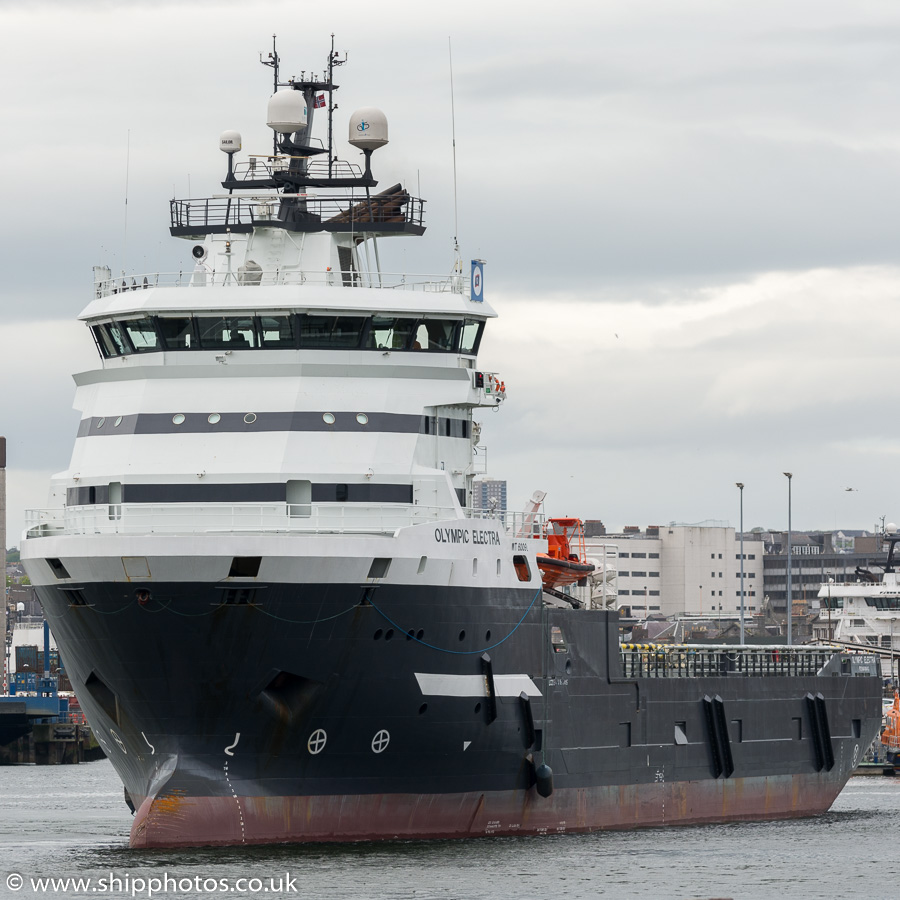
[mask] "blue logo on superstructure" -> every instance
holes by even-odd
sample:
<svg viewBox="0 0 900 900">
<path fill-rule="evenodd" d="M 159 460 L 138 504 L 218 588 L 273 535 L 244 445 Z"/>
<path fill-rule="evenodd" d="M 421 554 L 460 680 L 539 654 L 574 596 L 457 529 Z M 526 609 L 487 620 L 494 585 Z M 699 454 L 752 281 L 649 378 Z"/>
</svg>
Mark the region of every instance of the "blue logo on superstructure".
<svg viewBox="0 0 900 900">
<path fill-rule="evenodd" d="M 365 120 L 361 120 L 356 127 L 358 131 L 362 132 L 369 129 L 370 123 L 366 122 Z"/>
</svg>

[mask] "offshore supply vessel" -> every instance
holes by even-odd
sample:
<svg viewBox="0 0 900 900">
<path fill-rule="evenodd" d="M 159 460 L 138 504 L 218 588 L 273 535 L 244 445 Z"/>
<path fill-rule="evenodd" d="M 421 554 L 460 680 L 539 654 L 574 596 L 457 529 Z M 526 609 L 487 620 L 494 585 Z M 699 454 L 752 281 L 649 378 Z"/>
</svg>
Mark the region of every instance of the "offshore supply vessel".
<svg viewBox="0 0 900 900">
<path fill-rule="evenodd" d="M 541 572 L 555 561 L 542 517 L 471 508 L 480 428 L 472 413 L 505 403 L 505 380 L 476 362 L 483 329 L 496 314 L 484 300 L 482 261 L 441 278 L 382 272 L 379 241 L 424 232 L 423 203 L 399 184 L 377 190 L 370 157 L 387 142 L 387 121 L 378 109 L 360 109 L 349 118 L 350 143 L 363 154 L 361 166 L 336 159 L 332 131 L 337 54 L 329 53 L 324 75 L 280 82 L 277 55 L 267 122 L 276 134 L 274 153 L 237 162 L 241 135 L 225 131 L 220 140 L 228 165 L 222 196 L 171 201 L 171 234 L 191 242 L 192 272 L 114 277 L 108 268 L 95 269 L 95 295 L 81 315 L 97 345 L 100 367 L 75 376 L 80 423 L 69 468 L 52 479 L 48 508 L 29 511 L 22 553 L 85 713 L 122 781 L 134 814 L 132 847 L 528 834 L 816 814 L 828 808 L 880 727 L 880 668 L 875 658 L 827 649 L 620 646 L 616 612 L 546 597 Z M 328 122 L 327 141 L 313 137 L 313 119 L 320 110 Z"/>
</svg>

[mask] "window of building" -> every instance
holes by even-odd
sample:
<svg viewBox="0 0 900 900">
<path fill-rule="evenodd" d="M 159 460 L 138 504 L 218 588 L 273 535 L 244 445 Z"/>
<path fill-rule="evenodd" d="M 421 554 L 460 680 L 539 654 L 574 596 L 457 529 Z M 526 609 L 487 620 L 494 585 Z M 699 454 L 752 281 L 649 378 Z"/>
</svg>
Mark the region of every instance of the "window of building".
<svg viewBox="0 0 900 900">
<path fill-rule="evenodd" d="M 631 573 L 633 578 L 634 577 L 646 577 L 646 572 L 640 571 L 634 571 Z"/>
<path fill-rule="evenodd" d="M 627 577 L 631 574 L 627 571 L 619 571 L 618 574 L 619 577 Z"/>
<path fill-rule="evenodd" d="M 649 571 L 649 577 L 659 577 L 660 573 L 651 571 L 650 573 Z"/>
<path fill-rule="evenodd" d="M 629 558 L 629 553 L 627 552 L 619 552 L 619 558 Z"/>
<path fill-rule="evenodd" d="M 631 591 L 627 590 L 619 590 L 618 593 L 621 597 L 623 595 L 625 596 L 629 596 Z"/>
<path fill-rule="evenodd" d="M 652 559 L 657 559 L 661 556 L 660 555 L 659 553 L 649 553 L 648 556 Z"/>
<path fill-rule="evenodd" d="M 636 552 L 632 553 L 632 558 L 646 558 L 646 553 L 640 552 Z"/>
<path fill-rule="evenodd" d="M 660 591 L 656 590 L 650 590 L 649 593 L 652 596 L 658 596 L 660 595 Z M 651 607 L 651 609 L 657 609 L 660 607 Z"/>
</svg>

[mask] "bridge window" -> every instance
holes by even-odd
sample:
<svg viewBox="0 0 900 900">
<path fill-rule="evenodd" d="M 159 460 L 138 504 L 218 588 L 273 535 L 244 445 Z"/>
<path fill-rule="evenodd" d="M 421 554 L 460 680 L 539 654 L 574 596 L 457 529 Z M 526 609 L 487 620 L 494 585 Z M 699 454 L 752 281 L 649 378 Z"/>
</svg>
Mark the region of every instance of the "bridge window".
<svg viewBox="0 0 900 900">
<path fill-rule="evenodd" d="M 105 358 L 109 358 L 124 354 L 129 352 L 119 326 L 113 322 L 105 325 L 92 326 L 92 330 L 101 352 Z"/>
<path fill-rule="evenodd" d="M 261 316 L 259 320 L 262 343 L 263 347 L 275 349 L 282 348 L 293 348 L 295 344 L 295 332 L 292 316 Z"/>
<path fill-rule="evenodd" d="M 153 321 L 149 316 L 137 319 L 122 322 L 134 349 L 136 353 L 161 350 L 158 334 Z"/>
<path fill-rule="evenodd" d="M 483 321 L 385 316 L 288 314 L 257 316 L 248 312 L 234 316 L 147 315 L 90 325 L 101 354 L 105 359 L 135 353 L 181 350 L 292 349 L 296 347 L 307 349 L 363 349 L 391 351 L 457 352 L 473 356 L 477 351 L 484 325 Z"/>
<path fill-rule="evenodd" d="M 460 352 L 464 354 L 471 355 L 477 354 L 478 349 L 484 325 L 483 321 L 466 320 L 463 324 L 461 331 Z"/>
<path fill-rule="evenodd" d="M 232 350 L 251 349 L 257 346 L 255 327 L 252 317 L 200 317 L 196 319 L 199 332 L 199 344 L 202 349 L 219 349 Z"/>
<path fill-rule="evenodd" d="M 458 322 L 451 320 L 432 320 L 420 321 L 416 328 L 413 346 L 413 350 L 446 351 L 453 351 L 454 347 Z"/>
<path fill-rule="evenodd" d="M 300 316 L 300 346 L 306 348 L 354 348 L 359 345 L 360 337 L 366 320 L 362 317 L 338 316 L 311 316 Z"/>
<path fill-rule="evenodd" d="M 167 350 L 195 349 L 197 345 L 193 335 L 193 320 L 189 317 L 160 317 L 158 321 L 160 335 Z"/>
<path fill-rule="evenodd" d="M 365 349 L 403 350 L 410 347 L 412 334 L 417 321 L 413 319 L 374 316 L 371 320 L 364 344 Z"/>
</svg>

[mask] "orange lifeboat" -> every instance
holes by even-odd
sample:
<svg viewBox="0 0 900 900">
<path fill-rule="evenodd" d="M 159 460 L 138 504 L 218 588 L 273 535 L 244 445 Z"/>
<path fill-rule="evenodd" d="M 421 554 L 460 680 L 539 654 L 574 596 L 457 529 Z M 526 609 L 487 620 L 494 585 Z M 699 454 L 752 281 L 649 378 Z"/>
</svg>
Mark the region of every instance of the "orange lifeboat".
<svg viewBox="0 0 900 900">
<path fill-rule="evenodd" d="M 545 588 L 554 589 L 577 582 L 594 571 L 594 565 L 585 561 L 585 548 L 583 522 L 576 518 L 550 518 L 545 525 L 545 534 L 548 544 L 548 553 L 536 553 L 536 561 L 541 571 L 542 581 Z"/>
<path fill-rule="evenodd" d="M 897 767 L 900 762 L 900 694 L 895 692 L 893 704 L 886 710 L 884 716 L 886 723 L 881 739 L 884 749 L 886 761 L 890 765 Z"/>
</svg>

